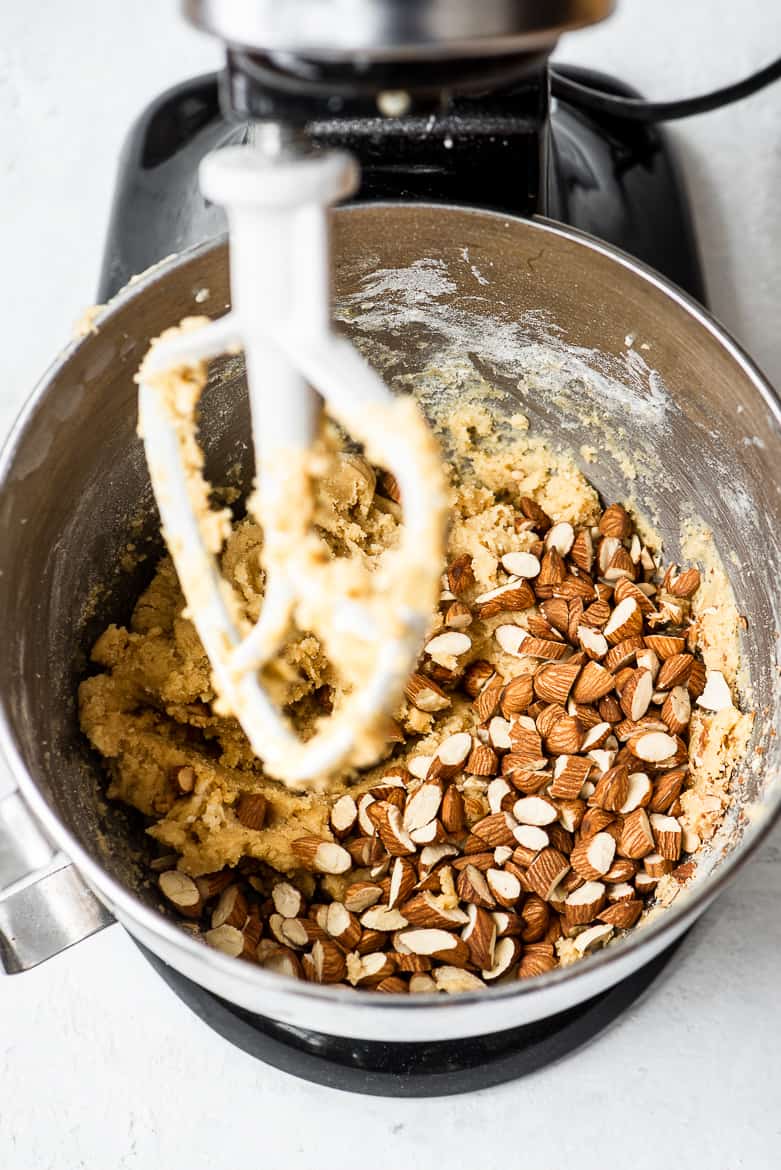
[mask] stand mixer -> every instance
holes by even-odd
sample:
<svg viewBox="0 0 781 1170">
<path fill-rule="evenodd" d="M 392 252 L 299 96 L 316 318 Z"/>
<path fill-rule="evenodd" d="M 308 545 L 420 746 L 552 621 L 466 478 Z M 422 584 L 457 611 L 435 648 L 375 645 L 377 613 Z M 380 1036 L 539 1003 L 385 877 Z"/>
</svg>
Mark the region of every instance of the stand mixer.
<svg viewBox="0 0 781 1170">
<path fill-rule="evenodd" d="M 357 165 L 345 152 L 314 148 L 305 129 L 319 105 L 336 112 L 349 96 L 381 119 L 435 112 L 455 96 L 498 87 L 508 91 L 542 64 L 561 31 L 607 16 L 610 0 L 565 0 L 554 6 L 496 0 L 478 10 L 466 2 L 375 2 L 200 3 L 185 6 L 192 21 L 220 37 L 227 46 L 226 98 L 232 112 L 250 121 L 249 141 L 214 151 L 200 163 L 202 195 L 226 209 L 230 236 L 232 310 L 217 321 L 186 321 L 186 328 L 157 340 L 140 370 L 139 425 L 167 542 L 196 628 L 212 665 L 222 711 L 236 716 L 270 774 L 295 786 L 318 783 L 345 763 L 372 763 L 383 747 L 382 723 L 402 694 L 438 596 L 446 526 L 446 490 L 432 440 L 412 403 L 395 399 L 350 344 L 330 331 L 328 207 L 358 187 Z M 209 358 L 241 348 L 246 356 L 258 479 L 247 509 L 264 529 L 265 600 L 261 617 L 250 629 L 215 560 L 230 529 L 229 511 L 212 512 L 196 432 L 196 410 Z M 375 575 L 332 558 L 312 527 L 313 478 L 311 458 L 322 403 L 332 416 L 397 482 L 405 506 L 401 538 Z M 292 625 L 318 633 L 329 655 L 361 661 L 348 698 L 339 712 L 325 718 L 305 745 L 267 697 L 260 672 L 281 646 Z"/>
<path fill-rule="evenodd" d="M 95 331 L 71 346 L 34 393 L 0 462 L 8 529 L 0 572 L 7 637 L 0 733 L 25 801 L 73 864 L 41 877 L 47 842 L 19 831 L 32 818 L 18 794 L 0 812 L 1 886 L 22 878 L 25 885 L 0 899 L 0 963 L 20 973 L 118 918 L 181 999 L 217 1030 L 258 1058 L 311 1080 L 364 1092 L 399 1095 L 460 1092 L 528 1073 L 589 1040 L 635 1000 L 666 962 L 685 931 L 756 843 L 760 832 L 746 833 L 687 906 L 673 906 L 642 934 L 583 963 L 504 988 L 425 1002 L 288 980 L 202 945 L 159 910 L 157 890 L 137 889 L 137 862 L 148 844 L 144 828 L 104 798 L 105 779 L 74 719 L 74 699 L 94 637 L 128 610 L 148 583 L 147 551 L 159 555 L 159 527 L 149 496 L 132 379 L 150 339 L 186 319 L 154 348 L 142 371 L 142 424 L 168 536 L 185 567 L 191 615 L 214 634 L 226 705 L 241 706 L 241 670 L 250 677 L 291 614 L 305 621 L 326 595 L 338 599 L 324 619 L 333 638 L 368 647 L 362 667 L 400 677 L 419 643 L 416 623 L 441 586 L 430 561 L 411 600 L 404 563 L 387 580 L 388 614 L 371 630 L 375 598 L 317 573 L 311 583 L 304 570 L 321 554 L 310 532 L 307 491 L 319 468 L 309 449 L 322 396 L 349 435 L 368 442 L 367 456 L 398 473 L 409 525 L 435 546 L 442 520 L 438 471 L 419 419 L 395 413 L 382 385 L 328 329 L 327 204 L 359 181 L 355 168 L 329 150 L 347 150 L 361 162 L 359 198 L 375 205 L 341 209 L 333 216 L 335 307 L 364 301 L 366 271 L 409 272 L 421 257 L 437 257 L 453 280 L 446 304 L 466 302 L 477 340 L 463 349 L 477 371 L 517 390 L 516 349 L 493 370 L 484 345 L 500 309 L 513 327 L 524 311 L 543 305 L 568 339 L 624 369 L 626 340 L 640 317 L 655 335 L 654 360 L 672 390 L 675 428 L 634 426 L 635 448 L 663 461 L 706 517 L 715 515 L 718 538 L 756 567 L 737 581 L 743 612 L 760 615 L 745 631 L 761 701 L 776 709 L 773 649 L 778 548 L 766 539 L 765 517 L 778 529 L 774 467 L 781 442 L 781 421 L 772 391 L 725 333 L 664 275 L 703 301 L 703 285 L 686 202 L 663 137 L 649 119 L 620 119 L 616 108 L 650 111 L 619 81 L 547 63 L 558 31 L 603 14 L 587 4 L 542 5 L 429 3 L 194 4 L 190 14 L 229 46 L 226 73 L 185 83 L 159 98 L 140 117 L 124 151 L 99 296 L 108 301 Z M 211 466 L 245 489 L 261 469 L 254 507 L 273 521 L 266 538 L 275 549 L 259 633 L 245 627 L 222 589 L 214 563 L 227 517 L 212 512 L 193 427 L 207 359 L 223 349 L 245 349 L 258 428 L 253 469 L 239 364 L 207 390 L 202 423 Z M 273 744 L 258 744 L 268 764 L 290 782 L 309 786 L 361 745 L 335 737 L 314 761 L 270 710 Z M 412 329 L 381 332 L 399 370 L 426 360 L 437 323 L 430 303 L 421 303 Z M 115 590 L 104 588 L 132 540 L 141 553 Z M 756 779 L 743 795 L 778 816 L 778 801 Z M 234 307 L 221 321 L 194 320 L 208 290 L 211 305 Z M 649 484 L 651 506 L 666 511 L 667 480 Z M 228 288 L 223 209 L 233 236 L 232 288 Z M 757 503 L 748 516 L 720 480 Z M 594 485 L 612 499 L 620 489 L 608 477 Z M 601 99 L 594 113 L 583 99 L 583 84 Z M 340 325 L 359 342 L 355 323 L 340 315 Z M 770 741 L 766 760 L 777 770 L 778 750 Z M 387 661 L 375 651 L 397 640 Z M 474 274 L 491 271 L 490 291 Z M 377 435 L 377 414 L 393 424 Z"/>
</svg>

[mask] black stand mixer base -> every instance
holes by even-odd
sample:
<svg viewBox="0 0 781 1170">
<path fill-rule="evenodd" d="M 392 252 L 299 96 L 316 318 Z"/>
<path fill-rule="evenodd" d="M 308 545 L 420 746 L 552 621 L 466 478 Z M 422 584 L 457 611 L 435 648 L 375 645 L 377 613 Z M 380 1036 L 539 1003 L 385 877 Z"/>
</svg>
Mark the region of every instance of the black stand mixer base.
<svg viewBox="0 0 781 1170">
<path fill-rule="evenodd" d="M 347 1039 L 293 1028 L 249 1012 L 222 999 L 187 979 L 138 943 L 147 959 L 182 1001 L 207 1024 L 246 1053 L 283 1072 L 329 1088 L 368 1095 L 391 1097 L 440 1097 L 484 1089 L 523 1077 L 564 1057 L 594 1039 L 649 987 L 678 949 L 680 939 L 651 962 L 619 984 L 573 1008 L 528 1025 L 485 1036 L 439 1042 L 401 1043 Z"/>
</svg>

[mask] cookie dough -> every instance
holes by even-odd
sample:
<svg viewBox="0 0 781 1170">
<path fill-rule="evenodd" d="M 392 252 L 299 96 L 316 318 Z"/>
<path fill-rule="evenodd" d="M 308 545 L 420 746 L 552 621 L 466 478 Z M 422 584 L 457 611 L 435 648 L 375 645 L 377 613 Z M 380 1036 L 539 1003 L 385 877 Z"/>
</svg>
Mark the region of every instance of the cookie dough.
<svg viewBox="0 0 781 1170">
<path fill-rule="evenodd" d="M 389 728 L 383 762 L 367 772 L 343 774 L 325 794 L 292 792 L 267 776 L 235 719 L 216 712 L 210 667 L 191 622 L 182 615 L 184 602 L 170 558 L 164 558 L 135 608 L 128 629 L 110 626 L 98 640 L 91 655 L 98 671 L 80 687 L 80 726 L 108 765 L 108 798 L 129 804 L 149 819 L 149 832 L 164 852 L 177 854 L 179 869 L 192 876 L 216 872 L 251 857 L 288 876 L 300 873 L 301 862 L 290 843 L 307 835 L 330 841 L 329 808 L 347 787 L 357 796 L 387 771 L 387 760 L 408 765 L 432 753 L 447 735 L 476 725 L 470 701 L 455 694 L 445 711 L 426 713 L 404 700 Z M 530 548 L 538 536 L 518 526 L 518 499 L 530 495 L 557 521 L 592 525 L 601 513 L 597 494 L 573 463 L 530 436 L 520 415 L 500 441 L 488 410 L 473 404 L 453 414 L 448 425 L 447 444 L 454 454 L 450 478 L 448 561 L 468 553 L 479 589 L 493 588 L 502 555 Z M 400 511 L 387 484 L 362 457 L 342 452 L 335 428 L 323 435 L 315 517 L 320 533 L 334 553 L 349 551 L 371 567 L 397 542 Z M 728 801 L 729 777 L 746 744 L 751 721 L 734 708 L 715 714 L 699 713 L 693 741 L 692 787 L 682 795 L 682 824 L 704 840 L 711 834 Z M 313 635 L 299 631 L 267 672 L 266 682 L 303 736 L 339 701 L 340 670 Z M 694 598 L 708 652 L 734 682 L 738 650 L 739 619 L 723 569 L 719 578 L 706 572 L 701 599 Z M 263 600 L 262 533 L 251 519 L 235 526 L 222 554 L 222 567 L 249 619 L 256 620 Z M 471 647 L 465 661 L 486 659 L 507 678 L 519 673 L 519 662 L 499 649 L 493 632 L 507 617 L 500 614 L 470 625 Z M 246 827 L 237 816 L 237 803 L 247 793 L 261 793 L 267 802 L 266 822 L 261 830 Z M 180 770 L 193 769 L 189 791 L 181 791 Z M 429 637 L 444 629 L 442 612 L 433 617 Z M 529 619 L 519 613 L 514 620 L 522 626 Z"/>
</svg>

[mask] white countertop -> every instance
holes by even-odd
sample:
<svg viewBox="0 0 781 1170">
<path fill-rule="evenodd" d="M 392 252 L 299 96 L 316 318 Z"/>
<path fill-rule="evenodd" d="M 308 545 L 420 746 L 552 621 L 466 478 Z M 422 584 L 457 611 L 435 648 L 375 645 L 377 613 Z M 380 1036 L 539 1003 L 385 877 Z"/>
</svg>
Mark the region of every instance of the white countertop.
<svg viewBox="0 0 781 1170">
<path fill-rule="evenodd" d="M 0 1166 L 5 1170 L 101 1170 L 105 1167 L 228 1170 L 259 1164 L 286 1170 L 363 1170 L 368 1165 L 426 1170 L 434 1163 L 461 1168 L 497 1162 L 528 1167 L 653 1170 L 670 1163 L 712 1170 L 763 1170 L 778 1161 L 781 1138 L 781 1014 L 778 1003 L 781 962 L 781 832 L 777 832 L 687 939 L 680 957 L 646 997 L 588 1049 L 522 1081 L 470 1096 L 420 1101 L 360 1099 L 298 1082 L 233 1049 L 174 998 L 117 925 L 22 977 L 0 978 Z M 4 429 L 94 293 L 120 143 L 132 119 L 148 100 L 176 81 L 217 66 L 218 50 L 179 22 L 173 1 L 131 5 L 118 0 L 37 0 L 36 6 L 0 5 L 0 250 L 4 364 L 0 392 L 0 431 Z M 780 386 L 781 185 L 781 85 L 729 110 L 678 124 L 674 131 L 690 187 L 713 308 Z M 658 99 L 698 92 L 748 73 L 781 51 L 781 10 L 777 0 L 671 0 L 625 0 L 613 22 L 566 42 L 560 56 L 615 72 Z"/>
</svg>

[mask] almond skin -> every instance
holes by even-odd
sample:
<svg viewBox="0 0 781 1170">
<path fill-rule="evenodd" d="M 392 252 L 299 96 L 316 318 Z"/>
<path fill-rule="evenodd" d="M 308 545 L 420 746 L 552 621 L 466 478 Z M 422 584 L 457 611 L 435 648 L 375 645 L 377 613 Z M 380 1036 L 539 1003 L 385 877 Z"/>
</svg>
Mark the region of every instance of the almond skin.
<svg viewBox="0 0 781 1170">
<path fill-rule="evenodd" d="M 548 702 L 564 704 L 580 672 L 580 665 L 563 662 L 556 662 L 546 664 L 539 668 L 534 677 L 534 691 L 538 698 Z"/>
<path fill-rule="evenodd" d="M 633 523 L 624 506 L 619 503 L 609 505 L 602 514 L 599 523 L 599 532 L 601 536 L 617 537 L 620 541 L 626 539 L 633 533 Z"/>
<path fill-rule="evenodd" d="M 603 665 L 594 661 L 590 661 L 583 666 L 578 678 L 572 689 L 572 697 L 576 702 L 589 705 L 609 694 L 615 685 L 615 679 L 612 673 Z"/>
<path fill-rule="evenodd" d="M 388 762 L 357 773 L 326 802 L 308 804 L 287 877 L 246 856 L 238 866 L 193 879 L 176 869 L 177 854 L 159 856 L 154 867 L 162 896 L 209 946 L 288 977 L 391 994 L 454 994 L 553 971 L 562 955 L 587 955 L 637 923 L 659 882 L 669 875 L 682 885 L 692 874 L 701 837 L 689 827 L 689 750 L 696 762 L 702 723 L 737 700 L 734 688 L 700 659 L 702 631 L 691 601 L 702 579 L 692 566 L 660 568 L 659 559 L 644 545 L 625 506 L 614 502 L 582 524 L 548 514 L 534 499 L 511 494 L 502 503 L 511 521 L 484 556 L 458 555 L 446 567 L 418 665 L 406 680 L 405 699 L 387 722 Z M 284 810 L 270 794 L 239 793 L 230 815 L 247 830 L 247 841 Z M 167 770 L 171 800 L 195 800 L 200 780 L 196 767 L 187 764 Z M 398 502 L 398 484 L 370 467 L 381 500 Z M 690 744 L 692 712 L 701 720 Z"/>
</svg>

